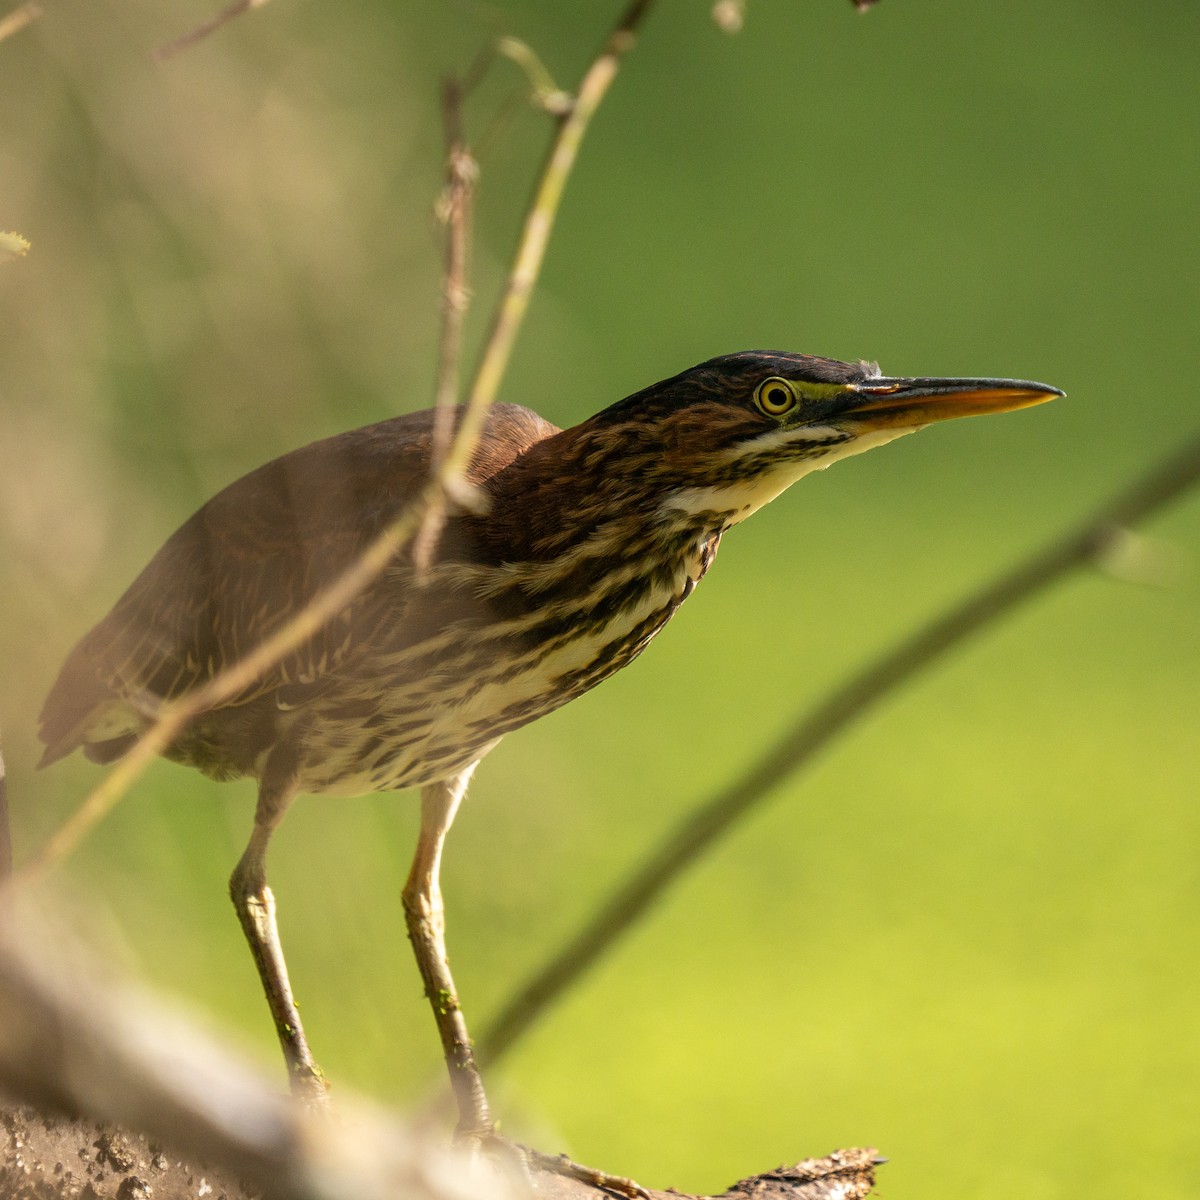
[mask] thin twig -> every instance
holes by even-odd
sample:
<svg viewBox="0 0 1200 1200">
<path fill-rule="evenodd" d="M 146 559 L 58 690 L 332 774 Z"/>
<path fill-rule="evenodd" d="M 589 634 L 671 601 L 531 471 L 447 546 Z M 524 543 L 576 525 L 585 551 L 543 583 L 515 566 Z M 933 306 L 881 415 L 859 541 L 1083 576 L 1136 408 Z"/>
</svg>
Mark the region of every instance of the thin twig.
<svg viewBox="0 0 1200 1200">
<path fill-rule="evenodd" d="M 464 321 L 470 300 L 469 278 L 469 245 L 473 201 L 478 169 L 464 134 L 462 107 L 465 93 L 463 83 L 450 77 L 443 84 L 443 113 L 446 142 L 446 183 L 438 205 L 438 215 L 447 229 L 442 289 L 440 347 L 431 448 L 431 471 L 436 477 L 450 447 L 453 424 L 453 408 L 457 404 Z M 428 568 L 448 511 L 446 498 L 439 489 L 426 510 L 414 542 L 414 564 L 421 575 Z"/>
<path fill-rule="evenodd" d="M 228 23 L 251 9 L 263 6 L 268 0 L 234 0 L 213 17 L 204 21 L 173 40 L 158 47 L 152 54 L 157 61 L 163 61 L 191 47 L 212 34 Z"/>
<path fill-rule="evenodd" d="M 470 298 L 468 283 L 469 241 L 474 193 L 478 169 L 465 138 L 462 117 L 463 89 L 457 80 L 449 79 L 444 82 L 443 101 L 446 136 L 446 182 L 437 213 L 448 229 L 443 279 L 441 343 L 436 403 L 440 413 L 446 412 L 457 402 L 463 325 Z M 440 429 L 442 450 L 448 440 L 450 425 L 448 419 Z"/>
<path fill-rule="evenodd" d="M 460 442 L 465 431 L 473 442 L 477 430 L 481 429 L 486 409 L 497 393 L 542 264 L 566 183 L 591 120 L 616 75 L 624 55 L 633 47 L 638 29 L 654 0 L 634 0 L 623 14 L 602 49 L 585 74 L 569 112 L 565 116 L 552 143 L 522 231 L 514 261 L 482 356 L 473 378 L 460 431 Z M 468 458 L 459 448 L 447 456 L 440 473 L 444 481 L 460 477 L 466 469 Z"/>
<path fill-rule="evenodd" d="M 555 116 L 566 116 L 574 102 L 574 98 L 557 86 L 544 64 L 533 49 L 526 43 L 514 37 L 500 37 L 495 44 L 495 52 L 517 65 L 523 72 L 532 90 L 534 102 L 540 110 Z"/>
<path fill-rule="evenodd" d="M 590 122 L 616 76 L 622 58 L 633 47 L 638 30 L 654 0 L 633 0 L 616 24 L 597 57 L 588 68 L 552 142 L 528 212 L 501 299 L 498 304 L 488 340 L 475 373 L 456 440 L 438 464 L 434 472 L 447 498 L 469 504 L 477 500 L 465 487 L 465 475 L 471 453 L 481 433 L 487 409 L 495 399 L 536 284 L 565 187 Z M 422 530 L 423 554 L 430 554 L 430 540 Z M 497 52 L 510 53 L 503 42 L 497 44 Z M 468 88 L 478 80 L 468 76 Z M 431 527 L 438 519 L 436 515 L 429 517 Z"/>
<path fill-rule="evenodd" d="M 39 3 L 30 0 L 0 17 L 0 42 L 4 41 L 29 25 L 43 15 L 43 9 Z"/>
<path fill-rule="evenodd" d="M 690 814 L 608 900 L 579 933 L 505 1004 L 475 1048 L 480 1067 L 498 1060 L 564 991 L 576 982 L 685 872 L 740 820 L 758 806 L 776 786 L 812 761 L 816 755 L 868 711 L 963 642 L 1054 585 L 1073 570 L 1090 564 L 1130 527 L 1171 503 L 1200 482 L 1200 440 L 1198 436 L 1093 513 L 1088 519 L 899 642 L 836 689 L 793 726 L 742 778 Z"/>
</svg>

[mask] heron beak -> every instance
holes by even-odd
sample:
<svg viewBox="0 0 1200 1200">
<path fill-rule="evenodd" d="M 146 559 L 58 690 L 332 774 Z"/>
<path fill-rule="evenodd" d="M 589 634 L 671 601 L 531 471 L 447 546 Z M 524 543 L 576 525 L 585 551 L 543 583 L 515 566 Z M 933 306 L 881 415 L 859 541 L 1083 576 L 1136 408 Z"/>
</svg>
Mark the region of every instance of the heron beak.
<svg viewBox="0 0 1200 1200">
<path fill-rule="evenodd" d="M 1004 379 L 884 378 L 868 380 L 848 388 L 843 397 L 845 405 L 834 416 L 835 421 L 859 432 L 887 429 L 906 429 L 952 418 L 1010 411 L 1043 403 L 1065 394 L 1058 389 L 1038 382 Z"/>
</svg>

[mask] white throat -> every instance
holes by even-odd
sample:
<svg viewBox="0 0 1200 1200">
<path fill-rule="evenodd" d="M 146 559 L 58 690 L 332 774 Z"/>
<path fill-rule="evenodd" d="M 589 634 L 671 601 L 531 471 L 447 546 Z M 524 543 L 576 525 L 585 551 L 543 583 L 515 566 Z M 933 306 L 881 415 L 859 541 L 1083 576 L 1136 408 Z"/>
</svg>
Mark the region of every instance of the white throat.
<svg viewBox="0 0 1200 1200">
<path fill-rule="evenodd" d="M 835 462 L 885 444 L 924 426 L 912 426 L 871 431 L 849 441 L 831 445 L 825 453 L 807 458 L 781 461 L 777 466 L 753 478 L 724 484 L 680 488 L 662 503 L 661 514 L 667 518 L 677 514 L 698 515 L 704 513 L 725 513 L 727 526 L 737 524 L 775 498 L 803 476 L 826 468 Z M 728 461 L 734 461 L 743 454 L 751 454 L 770 449 L 773 444 L 788 441 L 796 431 L 781 429 L 728 453 Z M 818 441 L 823 434 L 835 438 L 841 432 L 832 428 L 811 428 L 804 431 L 806 439 Z"/>
</svg>

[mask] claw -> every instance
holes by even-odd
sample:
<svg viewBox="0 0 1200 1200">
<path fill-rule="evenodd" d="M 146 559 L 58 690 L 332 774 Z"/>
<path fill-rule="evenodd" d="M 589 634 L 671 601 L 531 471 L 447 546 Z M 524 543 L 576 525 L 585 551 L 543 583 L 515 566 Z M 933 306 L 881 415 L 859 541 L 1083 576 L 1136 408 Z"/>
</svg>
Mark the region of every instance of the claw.
<svg viewBox="0 0 1200 1200">
<path fill-rule="evenodd" d="M 628 1198 L 628 1200 L 652 1200 L 651 1193 L 635 1181 L 627 1177 L 610 1174 L 577 1163 L 564 1154 L 556 1155 L 547 1155 L 522 1145 L 522 1150 L 528 1161 L 545 1171 L 575 1179 L 597 1189 L 606 1190 Z"/>
</svg>

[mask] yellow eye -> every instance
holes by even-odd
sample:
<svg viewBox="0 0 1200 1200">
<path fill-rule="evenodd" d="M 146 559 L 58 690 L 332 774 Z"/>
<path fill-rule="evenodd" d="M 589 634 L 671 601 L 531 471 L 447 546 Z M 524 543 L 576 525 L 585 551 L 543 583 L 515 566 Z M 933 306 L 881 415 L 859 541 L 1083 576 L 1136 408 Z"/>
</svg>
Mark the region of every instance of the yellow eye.
<svg viewBox="0 0 1200 1200">
<path fill-rule="evenodd" d="M 796 406 L 796 396 L 787 380 L 776 377 L 771 377 L 761 382 L 755 390 L 754 399 L 757 406 L 764 414 L 773 417 L 780 417 Z"/>
</svg>

